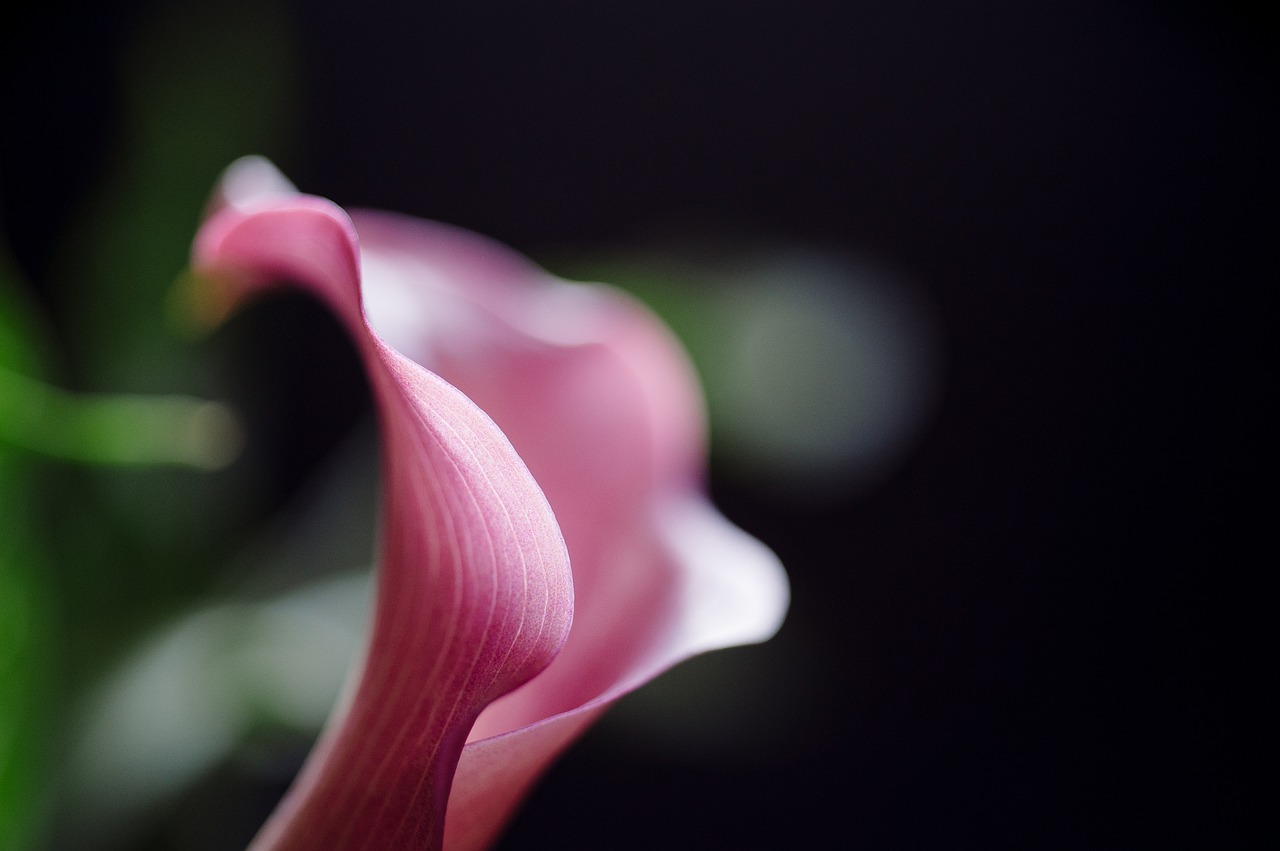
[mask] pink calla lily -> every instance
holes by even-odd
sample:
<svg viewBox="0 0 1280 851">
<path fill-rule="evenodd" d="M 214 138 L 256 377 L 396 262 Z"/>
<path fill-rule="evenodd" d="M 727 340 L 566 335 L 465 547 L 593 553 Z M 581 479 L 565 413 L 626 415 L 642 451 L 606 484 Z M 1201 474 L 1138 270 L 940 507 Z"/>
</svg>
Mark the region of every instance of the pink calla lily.
<svg viewBox="0 0 1280 851">
<path fill-rule="evenodd" d="M 250 158 L 230 168 L 195 244 L 193 265 L 217 314 L 262 288 L 290 281 L 322 298 L 347 326 L 366 367 L 381 420 L 385 493 L 382 548 L 372 633 L 362 667 L 293 787 L 255 841 L 253 849 L 483 848 L 492 842 L 537 777 L 611 702 L 686 657 L 709 649 L 764 640 L 776 631 L 787 605 L 787 581 L 771 551 L 721 518 L 703 495 L 705 427 L 696 380 L 679 346 L 655 317 L 615 289 L 561 282 L 502 246 L 456 228 L 382 213 L 347 213 L 326 200 L 299 194 L 266 161 Z"/>
</svg>

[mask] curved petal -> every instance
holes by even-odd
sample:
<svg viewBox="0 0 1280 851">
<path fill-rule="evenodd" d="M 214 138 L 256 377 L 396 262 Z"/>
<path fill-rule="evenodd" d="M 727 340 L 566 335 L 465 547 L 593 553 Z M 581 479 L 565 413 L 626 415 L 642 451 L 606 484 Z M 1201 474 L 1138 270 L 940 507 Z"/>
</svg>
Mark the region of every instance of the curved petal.
<svg viewBox="0 0 1280 851">
<path fill-rule="evenodd" d="M 616 700 L 684 659 L 708 650 L 767 640 L 779 629 L 788 604 L 789 590 L 781 567 L 772 551 L 728 522 L 701 497 L 689 495 L 671 500 L 658 514 L 657 533 L 662 543 L 660 550 L 650 554 L 651 561 L 617 566 L 652 571 L 673 581 L 661 618 L 651 625 L 652 637 L 599 694 L 568 710 L 507 732 L 468 742 L 458 767 L 446 820 L 446 847 L 454 851 L 488 848 L 510 818 L 518 804 L 551 762 Z M 563 653 L 545 673 L 491 707 L 481 719 L 526 701 L 538 702 L 535 694 L 573 677 L 605 646 L 627 628 L 601 629 L 606 619 L 596 619 L 591 633 L 579 631 L 577 622 Z M 618 588 L 606 608 L 618 613 L 636 601 L 624 588 Z"/>
<path fill-rule="evenodd" d="M 300 848 L 367 849 L 440 846 L 451 779 L 469 729 L 484 706 L 534 676 L 551 661 L 566 637 L 572 613 L 572 584 L 564 543 L 545 497 L 503 434 L 479 408 L 447 383 L 385 344 L 363 319 L 356 234 L 344 212 L 324 200 L 275 192 L 232 198 L 201 230 L 194 251 L 194 268 L 217 298 L 219 310 L 277 281 L 294 281 L 324 299 L 346 324 L 364 360 L 381 417 L 385 476 L 384 536 L 373 631 L 356 689 L 333 718 L 293 788 L 253 844 L 258 849 Z"/>
<path fill-rule="evenodd" d="M 322 847 L 353 848 L 372 830 L 371 844 L 393 847 L 412 839 L 437 847 L 445 798 L 444 844 L 451 849 L 482 848 L 494 838 L 534 780 L 560 751 L 614 700 L 685 657 L 714 647 L 763 640 L 776 631 L 787 605 L 786 578 L 772 553 L 717 514 L 701 492 L 705 431 L 698 385 L 680 347 L 655 317 L 617 290 L 561 282 L 490 240 L 445 226 L 377 213 L 358 213 L 359 249 L 350 219 L 327 202 L 300 195 L 265 161 L 251 159 L 233 167 L 215 203 L 226 208 L 205 226 L 196 245 L 197 264 L 220 272 L 222 300 L 206 300 L 208 314 L 219 315 L 240 296 L 277 278 L 298 280 L 331 304 L 361 347 L 383 417 L 388 490 L 386 554 L 373 638 L 359 692 L 329 728 L 290 797 L 257 840 L 261 847 L 300 847 L 323 836 Z M 546 663 L 558 642 L 503 634 L 503 624 L 536 620 L 539 599 L 552 610 L 537 636 L 547 639 L 568 624 L 566 577 L 551 567 L 545 502 L 533 509 L 522 459 L 547 497 L 573 562 L 574 624 L 560 653 L 540 674 L 515 688 Z M 497 533 L 499 506 L 538 515 Z M 479 412 L 436 375 L 460 389 L 501 426 L 520 459 Z M 372 808 L 357 789 L 371 775 L 386 806 Z M 530 577 L 547 585 L 522 599 L 509 586 Z M 503 646 L 530 651 L 527 659 L 493 660 Z M 378 740 L 362 749 L 354 734 L 370 725 Z M 343 807 L 350 800 L 366 806 L 355 825 Z M 506 496 L 486 497 L 493 476 Z M 485 555 L 478 539 L 502 542 Z M 378 691 L 396 710 L 377 706 Z M 546 569 L 531 569 L 522 554 Z M 497 627 L 480 626 L 492 614 Z"/>
<path fill-rule="evenodd" d="M 540 676 L 487 709 L 480 717 L 462 756 L 448 811 L 446 846 L 452 849 L 482 848 L 494 838 L 524 793 L 553 758 L 612 701 L 684 658 L 707 649 L 765 639 L 777 629 L 788 600 L 784 575 L 772 553 L 723 519 L 697 491 L 703 465 L 703 419 L 695 378 L 678 345 L 652 315 L 619 291 L 560 282 L 489 240 L 445 226 L 377 213 L 356 213 L 364 250 L 366 297 L 373 323 L 391 339 L 473 398 L 500 424 L 543 487 L 561 525 L 572 558 L 577 606 L 574 627 L 559 657 Z"/>
<path fill-rule="evenodd" d="M 383 214 L 356 213 L 363 247 L 364 292 L 370 319 L 388 341 L 462 390 L 499 423 L 549 498 L 566 539 L 572 559 L 580 632 L 592 611 L 596 585 L 620 582 L 617 557 L 633 552 L 656 493 L 697 488 L 703 467 L 704 424 L 696 379 L 674 340 L 648 311 L 615 289 L 561 282 L 487 239 L 447 226 Z M 648 634 L 633 624 L 646 622 L 640 614 L 627 628 L 632 633 Z"/>
</svg>

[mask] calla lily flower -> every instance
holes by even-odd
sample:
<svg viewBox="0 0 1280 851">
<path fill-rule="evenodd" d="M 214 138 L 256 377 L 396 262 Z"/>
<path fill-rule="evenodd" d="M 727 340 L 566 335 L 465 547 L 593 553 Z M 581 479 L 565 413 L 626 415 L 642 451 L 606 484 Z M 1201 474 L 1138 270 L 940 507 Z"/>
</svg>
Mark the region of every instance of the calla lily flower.
<svg viewBox="0 0 1280 851">
<path fill-rule="evenodd" d="M 250 158 L 236 162 L 224 177 L 192 252 L 199 306 L 215 320 L 256 292 L 281 284 L 299 285 L 324 301 L 346 326 L 367 370 L 381 425 L 384 478 L 382 537 L 372 629 L 363 661 L 293 786 L 255 840 L 252 849 L 483 848 L 493 841 L 539 775 L 611 703 L 684 658 L 710 649 L 765 640 L 777 630 L 787 606 L 787 582 L 773 553 L 717 514 L 704 494 L 705 424 L 696 378 L 681 348 L 655 316 L 616 289 L 561 282 L 507 248 L 453 227 L 384 213 L 346 212 L 327 200 L 300 194 L 264 159 Z"/>
</svg>

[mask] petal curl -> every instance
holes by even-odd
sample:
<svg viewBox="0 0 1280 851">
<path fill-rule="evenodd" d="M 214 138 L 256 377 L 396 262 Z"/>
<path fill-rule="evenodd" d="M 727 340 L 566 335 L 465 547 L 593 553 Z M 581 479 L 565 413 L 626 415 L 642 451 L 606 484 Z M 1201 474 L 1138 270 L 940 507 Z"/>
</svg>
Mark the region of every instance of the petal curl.
<svg viewBox="0 0 1280 851">
<path fill-rule="evenodd" d="M 627 296 L 608 287 L 567 284 L 487 239 L 447 226 L 377 213 L 353 215 L 363 241 L 366 292 L 372 320 L 400 345 L 471 397 L 499 423 L 542 486 L 560 522 L 571 555 L 576 587 L 575 623 L 563 651 L 543 674 L 483 712 L 462 755 L 448 812 L 446 843 L 450 849 L 483 848 L 493 840 L 519 801 L 550 761 L 613 701 L 682 659 L 704 650 L 767 639 L 779 626 L 789 598 L 784 575 L 772 552 L 721 518 L 701 493 L 705 430 L 696 379 L 679 346 L 655 317 Z M 448 315 L 446 324 L 424 318 Z"/>
<path fill-rule="evenodd" d="M 440 847 L 451 779 L 469 729 L 482 708 L 543 670 L 563 644 L 572 616 L 572 582 L 564 543 L 545 497 L 511 445 L 489 417 L 449 384 L 385 344 L 365 321 L 362 308 L 358 242 L 349 218 L 338 207 L 320 199 L 277 192 L 230 200 L 200 231 L 192 260 L 198 276 L 229 305 L 279 281 L 293 281 L 324 299 L 347 326 L 365 363 L 382 422 L 385 493 L 382 557 L 370 644 L 353 693 L 336 712 L 300 776 L 254 844 L 254 849 Z"/>
<path fill-rule="evenodd" d="M 383 419 L 387 473 L 386 538 L 373 640 L 358 690 L 334 718 L 290 796 L 257 840 L 257 847 L 361 848 L 362 831 L 378 847 L 438 847 L 468 849 L 488 846 L 549 762 L 615 700 L 680 660 L 707 649 L 767 639 L 778 628 L 788 603 L 786 578 L 772 552 L 718 515 L 703 494 L 705 424 L 696 379 L 680 347 L 656 318 L 618 290 L 561 282 L 493 241 L 447 226 L 378 213 L 347 215 L 327 202 L 298 194 L 266 161 L 250 160 L 233 167 L 215 203 L 225 208 L 204 226 L 196 246 L 197 267 L 218 273 L 223 301 L 211 301 L 213 314 L 275 279 L 297 280 L 325 300 L 345 322 L 364 357 Z M 562 558 L 565 545 L 572 560 L 573 627 L 554 661 L 548 662 L 568 626 L 570 589 Z M 547 505 L 529 494 L 545 494 L 564 538 L 552 540 Z M 361 792 L 370 774 L 384 806 L 374 808 Z M 341 807 L 351 800 L 366 807 L 356 825 Z M 529 515 L 504 527 L 498 516 L 522 509 Z M 537 622 L 536 641 L 510 626 Z M 512 589 L 526 579 L 534 587 L 524 599 Z M 356 741 L 370 723 L 378 741 Z M 399 707 L 381 712 L 378 695 Z M 481 622 L 496 617 L 498 636 Z"/>
</svg>

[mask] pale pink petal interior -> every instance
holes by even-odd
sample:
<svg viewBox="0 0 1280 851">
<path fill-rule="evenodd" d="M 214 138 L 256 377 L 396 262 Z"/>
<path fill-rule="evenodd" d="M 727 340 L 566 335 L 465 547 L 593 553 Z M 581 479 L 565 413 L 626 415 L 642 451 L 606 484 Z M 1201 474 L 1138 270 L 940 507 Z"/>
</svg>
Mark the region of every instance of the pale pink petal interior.
<svg viewBox="0 0 1280 851">
<path fill-rule="evenodd" d="M 388 320 L 447 303 L 461 327 L 424 323 L 405 340 L 427 364 L 469 395 L 499 422 L 542 486 L 562 526 L 573 564 L 577 605 L 574 627 L 558 659 L 540 676 L 486 709 L 473 730 L 459 766 L 448 814 L 447 843 L 453 849 L 481 847 L 491 841 L 525 791 L 558 752 L 610 702 L 683 658 L 711 647 L 762 640 L 776 630 L 788 600 L 785 578 L 773 553 L 728 523 L 697 493 L 703 462 L 703 423 L 694 376 L 677 344 L 648 312 L 615 290 L 563 284 L 484 239 L 443 226 L 378 214 L 355 217 L 366 249 L 366 296 L 372 304 L 388 296 Z"/>
</svg>

